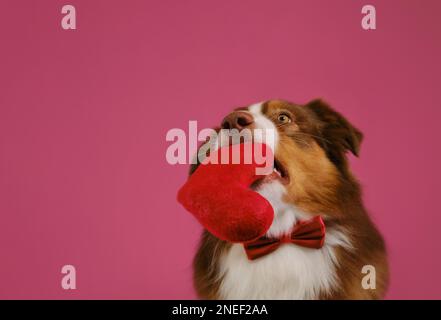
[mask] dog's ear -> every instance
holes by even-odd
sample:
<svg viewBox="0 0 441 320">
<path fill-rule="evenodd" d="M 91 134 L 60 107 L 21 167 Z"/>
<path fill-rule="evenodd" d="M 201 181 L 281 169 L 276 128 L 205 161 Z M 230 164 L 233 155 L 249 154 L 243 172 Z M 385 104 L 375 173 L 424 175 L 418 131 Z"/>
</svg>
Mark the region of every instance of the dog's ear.
<svg viewBox="0 0 441 320">
<path fill-rule="evenodd" d="M 325 102 L 319 99 L 310 102 L 306 105 L 316 116 L 320 122 L 320 130 L 325 139 L 329 141 L 328 145 L 325 148 L 332 153 L 339 152 L 344 153 L 348 151 L 352 152 L 355 156 L 358 156 L 360 151 L 360 147 L 363 137 L 362 132 L 356 128 L 345 118 L 339 113 L 334 110 Z"/>
</svg>

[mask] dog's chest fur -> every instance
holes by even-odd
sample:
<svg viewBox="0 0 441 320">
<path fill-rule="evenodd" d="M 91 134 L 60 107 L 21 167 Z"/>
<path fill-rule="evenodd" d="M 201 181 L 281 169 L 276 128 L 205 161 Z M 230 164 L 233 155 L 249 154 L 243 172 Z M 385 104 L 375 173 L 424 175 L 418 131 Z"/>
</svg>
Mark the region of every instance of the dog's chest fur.
<svg viewBox="0 0 441 320">
<path fill-rule="evenodd" d="M 317 299 L 321 295 L 328 293 L 339 285 L 336 275 L 337 258 L 334 251 L 336 246 L 351 246 L 344 233 L 336 230 L 326 230 L 325 245 L 320 249 L 312 249 L 290 244 L 283 244 L 274 252 L 265 256 L 252 261 L 248 259 L 241 244 L 235 244 L 230 247 L 219 260 L 219 275 L 222 279 L 219 288 L 219 295 L 221 299 Z M 275 216 L 274 221 L 267 235 L 272 236 L 278 236 L 289 231 L 298 219 L 308 219 L 307 215 L 293 206 L 282 201 L 283 188 L 278 181 L 264 186 L 258 192 L 266 198 L 274 208 Z"/>
</svg>

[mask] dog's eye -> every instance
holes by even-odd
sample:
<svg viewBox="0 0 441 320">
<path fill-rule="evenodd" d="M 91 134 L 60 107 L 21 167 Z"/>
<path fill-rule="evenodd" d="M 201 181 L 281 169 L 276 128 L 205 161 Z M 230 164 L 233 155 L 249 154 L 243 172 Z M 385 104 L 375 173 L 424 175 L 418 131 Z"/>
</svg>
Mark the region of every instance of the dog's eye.
<svg viewBox="0 0 441 320">
<path fill-rule="evenodd" d="M 289 116 L 285 114 L 281 114 L 278 116 L 278 120 L 280 124 L 284 124 L 292 122 L 291 121 L 291 120 Z"/>
</svg>

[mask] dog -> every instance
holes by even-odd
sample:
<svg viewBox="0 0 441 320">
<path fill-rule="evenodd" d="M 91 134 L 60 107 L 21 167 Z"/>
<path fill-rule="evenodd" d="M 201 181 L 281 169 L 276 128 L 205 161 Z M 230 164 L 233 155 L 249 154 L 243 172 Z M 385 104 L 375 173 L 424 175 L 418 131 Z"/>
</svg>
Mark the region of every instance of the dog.
<svg viewBox="0 0 441 320">
<path fill-rule="evenodd" d="M 220 240 L 204 229 L 193 264 L 194 286 L 199 297 L 203 299 L 380 299 L 384 297 L 388 282 L 388 266 L 385 245 L 381 235 L 369 217 L 363 204 L 360 185 L 349 169 L 347 155 L 348 151 L 358 157 L 363 135 L 349 121 L 319 98 L 304 105 L 300 105 L 281 100 L 272 100 L 237 109 L 225 117 L 221 125 L 221 129 L 273 129 L 276 134 L 274 144 L 274 169 L 279 179 L 264 180 L 252 188 L 269 201 L 274 210 L 274 219 L 266 235 L 270 239 L 279 239 L 291 233 L 296 226 L 315 217 L 322 219 L 325 229 L 324 242 L 320 248 L 311 248 L 284 241 L 276 250 L 255 259 L 250 259 L 243 245 Z M 374 268 L 375 283 L 367 287 L 362 285 L 365 265 Z M 197 168 L 197 164 L 192 166 L 190 174 Z"/>
</svg>

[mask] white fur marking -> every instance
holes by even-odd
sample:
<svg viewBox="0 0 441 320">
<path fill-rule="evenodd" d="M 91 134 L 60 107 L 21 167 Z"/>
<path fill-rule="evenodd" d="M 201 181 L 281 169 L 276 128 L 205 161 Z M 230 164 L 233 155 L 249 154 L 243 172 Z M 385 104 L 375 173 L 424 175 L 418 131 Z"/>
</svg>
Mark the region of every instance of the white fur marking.
<svg viewBox="0 0 441 320">
<path fill-rule="evenodd" d="M 270 146 L 271 148 L 275 153 L 278 142 L 278 132 L 273 122 L 262 114 L 262 103 L 257 103 L 248 107 L 248 111 L 253 115 L 255 126 L 257 128 L 265 130 L 271 130 L 274 134 L 274 141 L 273 141 Z M 262 137 L 262 141 L 257 141 L 257 138 L 256 141 L 259 142 L 266 142 L 265 137 Z"/>
<path fill-rule="evenodd" d="M 275 182 L 265 184 L 256 190 L 256 191 L 268 200 L 273 208 L 274 212 L 274 219 L 272 224 L 266 235 L 272 237 L 278 237 L 289 232 L 298 220 L 305 220 L 311 218 L 312 216 L 283 201 L 283 197 L 285 194 L 285 189 L 281 182 L 276 180 Z"/>
</svg>

